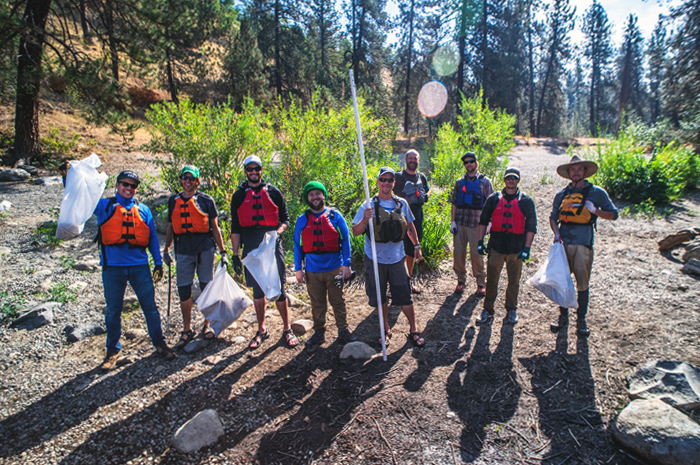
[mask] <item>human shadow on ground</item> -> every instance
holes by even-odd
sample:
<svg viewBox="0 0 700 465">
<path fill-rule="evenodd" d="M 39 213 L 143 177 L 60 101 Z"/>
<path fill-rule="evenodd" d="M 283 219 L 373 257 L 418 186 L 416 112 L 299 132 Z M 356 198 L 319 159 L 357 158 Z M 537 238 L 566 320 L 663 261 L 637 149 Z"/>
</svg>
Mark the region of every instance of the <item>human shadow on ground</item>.
<svg viewBox="0 0 700 465">
<path fill-rule="evenodd" d="M 475 333 L 474 327 L 468 327 L 474 310 L 481 300 L 474 294 L 470 295 L 458 309 L 460 294 L 454 294 L 446 297 L 443 303 L 433 317 L 426 325 L 423 333 L 427 342 L 424 350 L 414 352 L 414 356 L 418 361 L 418 367 L 405 379 L 404 386 L 407 391 L 415 392 L 420 390 L 435 369 L 440 366 L 450 366 L 469 352 Z"/>
<path fill-rule="evenodd" d="M 245 377 L 246 373 L 266 359 L 273 358 L 276 350 L 288 350 L 278 345 L 270 345 L 262 353 L 251 353 L 248 359 L 232 371 L 225 371 L 244 354 L 236 354 L 218 362 L 208 371 L 182 383 L 145 408 L 94 433 L 60 463 L 63 464 L 83 463 L 88 458 L 119 452 L 120 463 L 126 463 L 147 451 L 154 456 L 162 455 L 162 463 L 186 463 L 191 457 L 169 447 L 168 440 L 179 427 L 201 410 L 212 408 L 218 411 L 226 425 L 224 438 L 199 454 L 222 453 L 253 459 L 251 446 L 235 452 L 230 451 L 266 425 L 282 422 L 287 426 L 301 423 L 310 428 L 306 440 L 294 439 L 305 452 L 322 450 L 351 418 L 352 410 L 382 389 L 381 383 L 393 364 L 401 358 L 407 346 L 390 354 L 386 363 L 379 357 L 363 367 L 359 364 L 341 364 L 338 360 L 340 348 L 336 342 L 311 354 L 302 349 L 284 365 L 269 372 L 249 386 L 239 390 L 237 383 Z M 378 336 L 378 319 L 375 311 L 355 329 L 363 340 L 375 341 Z M 260 453 L 262 457 L 272 456 L 285 457 L 284 453 L 290 454 L 289 449 L 278 454 L 279 447 L 265 444 Z M 331 370 L 317 389 L 313 381 L 321 372 Z M 390 320 L 395 322 L 401 309 L 392 308 L 390 312 Z M 312 427 L 303 421 L 307 416 L 314 419 L 317 427 Z M 352 376 L 347 372 L 359 369 L 361 376 Z M 303 415 L 296 411 L 289 420 L 287 414 L 298 407 Z M 276 433 L 281 435 L 274 444 L 279 444 L 285 433 Z"/>
<path fill-rule="evenodd" d="M 537 355 L 530 358 L 519 358 L 520 363 L 531 373 L 532 390 L 538 401 L 539 407 L 539 429 L 550 441 L 548 447 L 543 447 L 536 458 L 541 461 L 551 460 L 556 463 L 567 462 L 572 458 L 585 456 L 597 463 L 604 463 L 614 452 L 596 403 L 595 390 L 595 383 L 590 369 L 588 339 L 581 337 L 577 337 L 577 351 L 573 354 L 568 353 L 568 339 L 567 330 L 558 332 L 555 349 L 546 355 Z"/>
<path fill-rule="evenodd" d="M 60 387 L 0 422 L 0 457 L 12 457 L 32 448 L 78 425 L 87 420 L 102 407 L 118 401 L 132 392 L 149 385 L 157 383 L 185 367 L 189 360 L 194 360 L 211 355 L 212 351 L 225 349 L 225 343 L 218 343 L 216 348 L 192 356 L 187 359 L 181 358 L 171 362 L 165 362 L 154 351 L 150 356 L 146 356 L 123 368 L 105 374 L 97 367 L 78 375 Z"/>
<path fill-rule="evenodd" d="M 458 361 L 448 379 L 446 387 L 449 407 L 462 419 L 463 427 L 460 442 L 460 450 L 462 461 L 471 462 L 480 457 L 490 424 L 505 423 L 513 416 L 518 404 L 522 389 L 516 381 L 516 375 L 513 368 L 512 357 L 514 330 L 513 326 L 504 324 L 501 329 L 499 342 L 493 353 L 490 352 L 491 326 L 484 326 L 479 329 L 472 352 L 467 361 Z"/>
</svg>

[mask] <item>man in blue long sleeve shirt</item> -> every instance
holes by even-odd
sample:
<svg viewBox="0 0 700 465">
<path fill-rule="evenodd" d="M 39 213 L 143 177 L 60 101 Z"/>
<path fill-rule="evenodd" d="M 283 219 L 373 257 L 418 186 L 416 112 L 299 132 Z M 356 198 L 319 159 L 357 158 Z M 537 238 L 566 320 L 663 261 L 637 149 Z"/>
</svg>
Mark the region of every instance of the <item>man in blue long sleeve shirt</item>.
<svg viewBox="0 0 700 465">
<path fill-rule="evenodd" d="M 102 276 L 106 306 L 105 322 L 107 333 L 106 345 L 107 353 L 101 367 L 104 371 L 114 367 L 120 355 L 121 315 L 127 282 L 130 283 L 136 294 L 145 317 L 150 338 L 158 353 L 166 360 L 175 359 L 175 353 L 165 344 L 160 317 L 155 301 L 154 280 L 156 284 L 163 276 L 162 260 L 153 217 L 148 207 L 137 202 L 134 197 L 139 181 L 138 175 L 132 171 L 122 171 L 117 178 L 116 197 L 100 199 L 94 211 L 99 227 L 98 241 L 101 249 Z M 155 266 L 151 277 L 147 249 L 151 252 Z"/>
<path fill-rule="evenodd" d="M 347 316 L 342 287 L 338 287 L 335 282 L 335 276 L 342 274 L 344 280 L 350 277 L 352 272 L 350 266 L 351 259 L 349 233 L 345 220 L 338 210 L 324 206 L 328 196 L 325 186 L 319 182 L 312 181 L 305 186 L 301 197 L 310 208 L 296 220 L 294 235 L 294 259 L 297 282 L 306 284 L 311 303 L 314 323 L 314 334 L 306 343 L 307 351 L 312 352 L 325 343 L 325 325 L 328 300 L 332 305 L 338 330 L 338 337 L 345 343 L 357 340 L 348 328 Z"/>
</svg>

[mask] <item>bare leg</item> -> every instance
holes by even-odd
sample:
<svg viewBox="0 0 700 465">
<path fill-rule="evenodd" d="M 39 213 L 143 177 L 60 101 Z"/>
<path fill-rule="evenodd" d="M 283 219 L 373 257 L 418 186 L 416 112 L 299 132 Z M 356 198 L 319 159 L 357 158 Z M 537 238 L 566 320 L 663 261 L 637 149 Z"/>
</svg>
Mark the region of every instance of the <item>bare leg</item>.
<svg viewBox="0 0 700 465">
<path fill-rule="evenodd" d="M 390 330 L 388 320 L 388 308 L 389 306 L 388 302 L 386 302 L 382 304 L 382 316 L 385 332 L 385 334 L 389 332 Z"/>
<path fill-rule="evenodd" d="M 180 303 L 183 320 L 183 331 L 191 331 L 192 309 L 193 303 L 191 297 L 189 299 Z"/>
<path fill-rule="evenodd" d="M 282 319 L 283 325 L 283 330 L 286 331 L 290 329 L 289 319 L 288 302 L 286 298 L 285 299 L 276 301 L 276 305 L 277 309 Z M 264 307 L 263 309 L 263 319 L 264 317 Z"/>
<path fill-rule="evenodd" d="M 409 278 L 413 275 L 412 274 L 414 267 L 414 262 L 415 264 L 414 258 L 407 255 L 405 258 L 406 258 L 406 265 Z"/>
<path fill-rule="evenodd" d="M 260 333 L 266 333 L 265 318 L 265 312 L 266 300 L 264 297 L 260 299 L 254 299 L 254 306 L 256 314 L 258 325 L 258 329 Z"/>
<path fill-rule="evenodd" d="M 402 311 L 408 320 L 409 324 L 410 332 L 413 333 L 417 332 L 416 322 L 414 308 L 413 304 L 409 304 L 411 305 L 406 305 L 402 306 Z"/>
</svg>

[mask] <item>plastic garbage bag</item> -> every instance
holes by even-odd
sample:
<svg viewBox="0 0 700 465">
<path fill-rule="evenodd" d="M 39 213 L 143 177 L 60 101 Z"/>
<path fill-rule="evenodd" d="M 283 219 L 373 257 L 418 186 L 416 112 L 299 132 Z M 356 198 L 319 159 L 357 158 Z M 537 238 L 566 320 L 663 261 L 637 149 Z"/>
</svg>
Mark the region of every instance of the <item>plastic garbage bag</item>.
<svg viewBox="0 0 700 465">
<path fill-rule="evenodd" d="M 261 243 L 258 248 L 248 253 L 242 262 L 248 271 L 249 271 L 265 294 L 266 298 L 271 301 L 276 301 L 281 294 L 281 285 L 277 260 L 275 255 L 276 243 L 278 236 L 277 231 L 271 231 L 266 233 Z"/>
<path fill-rule="evenodd" d="M 226 267 L 220 265 L 211 282 L 209 283 L 196 301 L 198 308 L 209 322 L 212 329 L 217 337 L 222 332 L 243 314 L 245 309 L 253 305 L 252 300 L 246 296 L 234 280 L 228 273 Z"/>
<path fill-rule="evenodd" d="M 65 188 L 56 231 L 56 238 L 67 239 L 79 235 L 82 231 L 87 220 L 91 217 L 98 202 L 106 186 L 107 174 L 98 172 L 96 168 L 100 167 L 102 163 L 98 156 L 94 153 L 83 160 L 77 161 L 71 161 L 67 174 Z"/>
<path fill-rule="evenodd" d="M 550 249 L 547 259 L 544 264 L 540 267 L 533 277 L 527 280 L 528 284 L 544 293 L 548 298 L 561 307 L 570 308 L 578 308 L 577 293 L 572 280 L 567 258 L 563 244 L 555 242 Z"/>
</svg>

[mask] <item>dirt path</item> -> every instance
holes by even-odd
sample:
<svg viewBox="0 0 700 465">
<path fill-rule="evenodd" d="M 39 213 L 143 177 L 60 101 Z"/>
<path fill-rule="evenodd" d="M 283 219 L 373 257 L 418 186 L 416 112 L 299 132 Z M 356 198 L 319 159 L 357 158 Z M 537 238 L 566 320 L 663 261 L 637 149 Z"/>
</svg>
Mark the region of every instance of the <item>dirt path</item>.
<svg viewBox="0 0 700 465">
<path fill-rule="evenodd" d="M 153 356 L 148 341 L 141 336 L 125 341 L 125 350 L 134 362 L 104 376 L 95 369 L 103 353 L 104 335 L 70 345 L 64 343 L 63 326 L 76 321 L 100 321 L 102 305 L 100 275 L 65 268 L 63 256 L 78 258 L 98 254 L 90 242 L 96 225 L 89 223 L 84 234 L 53 251 L 35 247 L 28 230 L 50 218 L 48 207 L 60 204 L 60 189 L 22 185 L 0 186 L 0 195 L 14 203 L 16 210 L 0 224 L 0 245 L 13 250 L 0 265 L 6 279 L 0 286 L 0 291 L 30 293 L 48 276 L 68 282 L 86 282 L 75 303 L 67 303 L 53 325 L 31 332 L 10 330 L 5 320 L 0 328 L 0 368 L 5 373 L 0 383 L 0 463 L 165 463 L 291 463 L 440 464 L 464 463 L 637 464 L 613 443 L 607 427 L 627 401 L 626 376 L 645 362 L 655 358 L 683 360 L 700 366 L 698 345 L 700 281 L 679 272 L 682 265 L 675 254 L 659 255 L 655 241 L 681 228 L 699 225 L 700 196 L 693 194 L 669 218 L 649 220 L 624 217 L 614 223 L 601 221 L 596 238 L 596 255 L 591 286 L 590 339 L 578 339 L 572 327 L 567 334 L 552 335 L 548 325 L 558 311 L 543 295 L 524 284 L 545 259 L 551 240 L 547 219 L 552 198 L 565 181 L 555 175 L 555 166 L 569 160 L 559 148 L 518 145 L 510 161 L 523 170 L 522 188 L 536 199 L 539 224 L 531 261 L 524 267 L 520 298 L 520 322 L 513 328 L 502 324 L 505 277 L 501 278 L 496 322 L 490 329 L 473 326 L 481 307 L 472 282 L 463 296 L 452 295 L 456 281 L 448 261 L 443 273 L 421 278 L 424 292 L 415 298 L 419 323 L 428 342 L 426 349 L 414 349 L 403 335 L 409 326 L 397 307 L 389 311 L 395 334 L 385 363 L 380 357 L 365 363 L 340 363 L 333 319 L 329 316 L 328 344 L 311 355 L 301 349 L 289 350 L 276 343 L 282 326 L 274 310 L 269 313 L 272 336 L 258 352 L 245 351 L 245 343 L 233 343 L 239 335 L 246 341 L 256 332 L 252 309 L 207 349 L 168 364 Z M 191 455 L 179 454 L 167 442 L 178 427 L 204 408 L 216 408 L 225 422 L 226 437 L 214 446 Z M 361 288 L 348 296 L 350 322 L 360 339 L 377 348 L 378 323 Z M 143 318 L 136 312 L 125 316 L 125 330 L 143 328 Z M 311 317 L 309 307 L 291 309 L 294 319 Z M 27 267 L 50 270 L 41 278 L 25 271 Z M 291 292 L 304 300 L 304 288 L 292 283 Z M 163 309 L 167 287 L 163 283 L 157 289 Z M 173 328 L 178 329 L 181 321 L 176 307 L 173 312 Z M 168 336 L 173 343 L 177 336 L 175 329 Z"/>
</svg>

